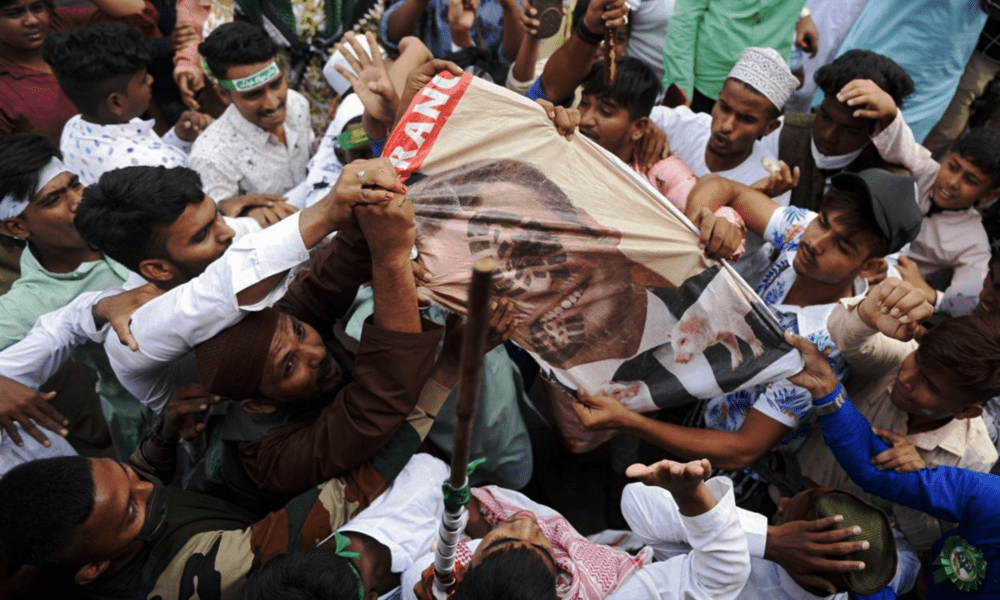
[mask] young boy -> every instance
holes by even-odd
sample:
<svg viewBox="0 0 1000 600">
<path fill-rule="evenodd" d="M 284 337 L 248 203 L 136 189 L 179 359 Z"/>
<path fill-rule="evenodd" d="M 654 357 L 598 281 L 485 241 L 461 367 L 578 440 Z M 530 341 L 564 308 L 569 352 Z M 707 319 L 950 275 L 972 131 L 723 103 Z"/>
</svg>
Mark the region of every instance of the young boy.
<svg viewBox="0 0 1000 600">
<path fill-rule="evenodd" d="M 201 176 L 205 193 L 217 202 L 243 194 L 284 194 L 306 178 L 313 137 L 308 100 L 298 93 L 289 90 L 285 76 L 275 61 L 277 46 L 262 28 L 243 22 L 233 22 L 219 26 L 198 46 L 206 64 L 206 74 L 213 78 L 220 94 L 232 103 L 193 146 L 189 165 Z"/>
<path fill-rule="evenodd" d="M 900 259 L 900 272 L 907 281 L 924 288 L 934 306 L 939 307 L 942 299 L 955 285 L 982 282 L 987 273 L 990 256 L 990 246 L 977 206 L 995 199 L 1000 192 L 1000 133 L 989 126 L 971 130 L 956 141 L 941 163 L 934 160 L 928 150 L 918 144 L 890 95 L 870 81 L 856 80 L 846 84 L 836 98 L 855 109 L 854 116 L 877 119 L 879 132 L 872 140 L 884 159 L 902 165 L 911 171 L 919 187 L 919 205 L 924 216 L 920 234 Z M 950 284 L 933 276 L 944 270 L 952 270 Z M 922 284 L 920 278 L 930 279 L 937 292 Z"/>
<path fill-rule="evenodd" d="M 63 130 L 60 145 L 67 168 L 78 176 L 85 185 L 95 183 L 104 172 L 127 166 L 187 166 L 187 153 L 201 130 L 211 122 L 210 117 L 190 111 L 184 113 L 177 125 L 161 139 L 153 130 L 154 121 L 140 119 L 150 106 L 152 77 L 146 71 L 152 57 L 150 43 L 133 27 L 110 22 L 53 34 L 47 38 L 43 48 L 43 57 L 52 68 L 63 92 L 81 113 L 69 120 Z"/>
<path fill-rule="evenodd" d="M 588 78 L 584 81 L 579 105 L 580 119 L 579 131 L 637 171 L 680 210 L 685 210 L 688 195 L 698 179 L 681 157 L 672 156 L 659 161 L 648 155 L 652 137 L 663 137 L 663 133 L 653 125 L 649 117 L 660 91 L 660 84 L 653 70 L 639 59 L 624 56 L 616 61 L 616 77 L 613 83 L 607 84 L 605 63 L 601 61 L 595 63 Z M 724 206 L 719 213 L 742 229 L 743 224 L 737 213 Z"/>
</svg>

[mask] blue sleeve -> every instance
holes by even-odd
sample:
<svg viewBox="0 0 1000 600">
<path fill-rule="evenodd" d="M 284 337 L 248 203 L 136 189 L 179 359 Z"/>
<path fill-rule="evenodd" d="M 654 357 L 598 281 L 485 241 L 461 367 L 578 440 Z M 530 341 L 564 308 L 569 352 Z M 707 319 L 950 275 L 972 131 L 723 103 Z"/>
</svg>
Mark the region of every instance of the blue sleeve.
<svg viewBox="0 0 1000 600">
<path fill-rule="evenodd" d="M 525 94 L 526 97 L 531 100 L 536 100 L 540 99 L 550 101 L 545 95 L 542 88 L 542 84 L 541 82 L 542 78 L 540 75 Z M 575 97 L 572 95 L 565 101 L 556 105 L 567 108 L 572 107 Z"/>
<path fill-rule="evenodd" d="M 977 522 L 984 523 L 997 521 L 996 498 L 1000 497 L 1000 477 L 948 466 L 941 466 L 908 473 L 900 473 L 890 470 L 882 471 L 871 465 L 870 458 L 889 448 L 886 444 L 872 432 L 871 426 L 850 402 L 846 402 L 839 410 L 832 414 L 819 417 L 825 442 L 851 479 L 867 492 L 898 504 L 922 511 L 939 519 L 968 524 Z"/>
<path fill-rule="evenodd" d="M 526 93 L 526 97 L 531 100 L 535 100 L 539 99 L 548 100 L 545 96 L 542 89 L 541 82 L 541 77 L 538 77 Z"/>
</svg>

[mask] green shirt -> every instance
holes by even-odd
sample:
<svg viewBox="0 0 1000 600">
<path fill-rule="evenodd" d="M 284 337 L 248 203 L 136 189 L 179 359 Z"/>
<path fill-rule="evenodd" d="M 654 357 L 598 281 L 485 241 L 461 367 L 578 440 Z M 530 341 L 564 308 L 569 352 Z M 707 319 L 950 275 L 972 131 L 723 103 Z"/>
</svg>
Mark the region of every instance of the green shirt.
<svg viewBox="0 0 1000 600">
<path fill-rule="evenodd" d="M 674 82 L 686 92 L 688 99 L 692 98 L 694 89 L 713 99 L 717 99 L 728 75 L 745 47 L 774 48 L 789 62 L 795 27 L 805 0 L 678 0 L 670 24 L 664 48 L 664 88 Z"/>
<path fill-rule="evenodd" d="M 22 340 L 41 315 L 63 307 L 83 292 L 100 291 L 123 285 L 131 273 L 128 268 L 108 258 L 82 263 L 75 271 L 68 273 L 53 273 L 45 270 L 29 248 L 22 251 L 20 263 L 21 274 L 7 293 L 0 296 L 0 350 Z M 135 449 L 144 436 L 152 419 L 150 411 L 122 387 L 111 368 L 102 346 L 91 342 L 77 349 L 73 354 L 74 360 L 92 368 L 99 374 L 96 388 L 115 448 L 120 457 L 127 458 Z"/>
</svg>

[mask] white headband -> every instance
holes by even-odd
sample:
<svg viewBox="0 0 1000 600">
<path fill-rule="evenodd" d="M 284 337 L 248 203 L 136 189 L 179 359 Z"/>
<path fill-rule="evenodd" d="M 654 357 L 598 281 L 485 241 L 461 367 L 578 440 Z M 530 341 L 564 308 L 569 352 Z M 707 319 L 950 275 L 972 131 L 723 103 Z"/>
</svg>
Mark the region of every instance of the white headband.
<svg viewBox="0 0 1000 600">
<path fill-rule="evenodd" d="M 44 187 L 56 177 L 67 170 L 63 162 L 56 157 L 53 157 L 48 164 L 38 171 L 38 185 L 28 198 L 19 198 L 9 195 L 0 200 L 0 221 L 20 215 L 34 196 L 41 192 Z"/>
</svg>

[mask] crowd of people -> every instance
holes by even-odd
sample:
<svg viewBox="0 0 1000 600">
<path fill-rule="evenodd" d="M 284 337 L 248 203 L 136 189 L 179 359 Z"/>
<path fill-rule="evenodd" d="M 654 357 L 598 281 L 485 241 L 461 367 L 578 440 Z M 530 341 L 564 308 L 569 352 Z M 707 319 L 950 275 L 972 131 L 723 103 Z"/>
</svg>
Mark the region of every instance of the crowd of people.
<svg viewBox="0 0 1000 600">
<path fill-rule="evenodd" d="M 288 0 L 94 0 L 86 7 L 50 0 L 0 0 L 0 598 L 201 599 L 706 599 L 1000 598 L 1000 185 L 1000 125 L 984 96 L 1000 71 L 1000 2 L 993 0 Z M 509 270 L 575 267 L 536 230 L 520 264 L 500 260 L 489 306 L 478 412 L 470 425 L 456 408 L 466 322 L 422 293 L 436 275 L 416 249 L 431 230 L 413 206 L 445 194 L 470 203 L 460 169 L 443 178 L 404 178 L 383 151 L 417 93 L 441 72 L 476 77 L 533 101 L 559 135 L 597 147 L 607 166 L 637 175 L 696 230 L 704 259 L 726 261 L 752 287 L 805 365 L 793 376 L 654 411 L 636 412 L 611 393 L 562 386 L 549 371 L 602 360 L 601 348 L 572 343 L 542 368 L 516 341 L 528 340 Z M 543 479 L 569 452 L 539 453 L 566 441 L 566 421 L 611 443 L 595 452 L 601 497 L 561 502 Z M 469 487 L 445 487 L 457 428 L 471 427 Z M 436 585 L 445 536 L 446 513 L 461 511 L 451 584 Z M 752 334 L 718 342 L 736 371 L 746 346 L 755 359 L 765 350 Z M 569 393 L 572 411 L 555 416 L 556 396 Z M 735 318 L 708 310 L 698 327 Z M 614 200 L 628 214 L 632 198 Z"/>
</svg>

